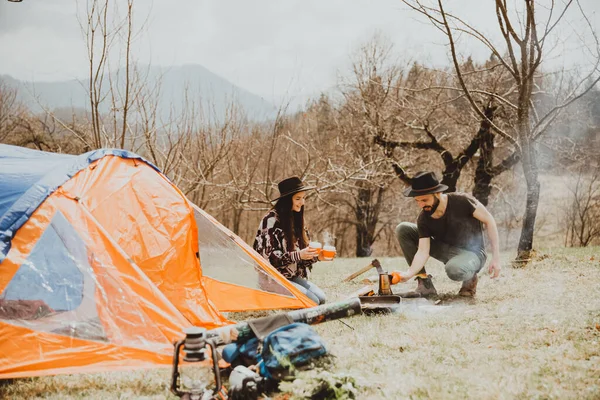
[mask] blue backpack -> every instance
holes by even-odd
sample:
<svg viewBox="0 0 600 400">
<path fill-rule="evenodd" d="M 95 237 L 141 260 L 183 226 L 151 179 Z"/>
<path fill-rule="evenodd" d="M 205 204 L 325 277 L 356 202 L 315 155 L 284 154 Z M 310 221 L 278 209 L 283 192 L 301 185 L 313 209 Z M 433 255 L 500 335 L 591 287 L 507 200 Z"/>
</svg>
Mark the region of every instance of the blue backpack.
<svg viewBox="0 0 600 400">
<path fill-rule="evenodd" d="M 279 380 L 293 375 L 296 368 L 305 366 L 315 359 L 327 354 L 326 347 L 320 336 L 309 325 L 302 323 L 293 323 L 276 329 L 269 333 L 261 343 L 256 337 L 241 344 L 232 343 L 223 348 L 223 359 L 233 364 L 237 361 L 247 365 L 258 364 L 262 376 L 271 379 Z"/>
</svg>

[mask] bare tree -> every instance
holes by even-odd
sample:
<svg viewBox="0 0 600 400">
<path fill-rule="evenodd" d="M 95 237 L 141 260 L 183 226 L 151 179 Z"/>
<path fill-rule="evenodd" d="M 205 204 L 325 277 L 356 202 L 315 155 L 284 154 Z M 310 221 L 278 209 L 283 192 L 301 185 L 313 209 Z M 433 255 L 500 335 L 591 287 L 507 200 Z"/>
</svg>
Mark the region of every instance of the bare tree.
<svg viewBox="0 0 600 400">
<path fill-rule="evenodd" d="M 577 169 L 575 176 L 571 175 L 570 182 L 568 188 L 572 194 L 570 207 L 565 208 L 565 221 L 566 225 L 565 240 L 565 244 L 572 247 L 577 246 L 587 246 L 600 237 L 600 165 L 590 170 L 590 166 L 586 165 Z"/>
<path fill-rule="evenodd" d="M 534 228 L 539 201 L 540 189 L 536 143 L 564 108 L 583 95 L 600 80 L 598 69 L 600 61 L 600 53 L 597 39 L 594 48 L 590 47 L 585 48 L 594 56 L 594 64 L 588 74 L 577 80 L 570 90 L 559 94 L 554 99 L 555 103 L 550 107 L 545 107 L 534 94 L 540 89 L 538 82 L 541 78 L 541 66 L 552 32 L 562 22 L 567 22 L 564 17 L 567 10 L 572 6 L 578 7 L 582 15 L 582 20 L 596 40 L 595 32 L 577 0 L 569 0 L 562 9 L 553 2 L 550 6 L 545 19 L 537 12 L 534 0 L 526 0 L 511 9 L 505 0 L 494 0 L 498 26 L 502 35 L 502 44 L 498 44 L 460 16 L 446 11 L 442 0 L 437 0 L 435 5 L 428 5 L 418 0 L 402 0 L 408 6 L 426 16 L 433 25 L 446 35 L 449 45 L 455 70 L 462 89 L 473 110 L 479 118 L 487 120 L 491 127 L 501 136 L 516 147 L 519 153 L 528 189 L 522 228 L 517 253 L 516 263 L 524 264 L 529 261 L 533 245 Z M 472 92 L 478 88 L 469 87 L 466 82 L 456 46 L 456 37 L 460 32 L 479 41 L 491 51 L 498 61 L 499 67 L 506 69 L 512 78 L 516 98 L 515 102 L 494 92 L 494 97 L 516 110 L 516 118 L 510 129 L 502 129 L 486 116 L 484 110 L 475 102 Z"/>
<path fill-rule="evenodd" d="M 494 67 L 494 61 L 490 60 L 482 65 L 476 65 L 470 58 L 464 63 L 465 75 L 469 82 L 477 82 L 487 90 L 480 90 L 474 94 L 481 105 L 486 117 L 480 121 L 478 129 L 468 116 L 470 107 L 453 74 L 443 70 L 433 70 L 414 62 L 406 74 L 396 65 L 386 65 L 391 49 L 377 37 L 361 48 L 360 59 L 353 64 L 354 78 L 350 93 L 346 93 L 346 107 L 350 108 L 390 161 L 397 176 L 406 184 L 411 184 L 410 169 L 437 166 L 442 169 L 442 183 L 448 185 L 450 191 L 455 191 L 463 170 L 474 157 L 478 155 L 473 193 L 483 204 L 487 204 L 491 189 L 491 180 L 516 164 L 519 159 L 513 152 L 505 152 L 506 144 L 495 144 L 495 135 L 488 121 L 493 121 L 497 115 L 500 121 L 512 117 L 511 113 L 490 94 L 497 91 L 509 92 L 502 71 Z M 503 160 L 493 165 L 495 155 Z"/>
<path fill-rule="evenodd" d="M 18 116 L 22 111 L 17 99 L 17 90 L 8 86 L 7 84 L 0 80 L 0 142 L 5 142 L 14 131 L 17 125 Z"/>
<path fill-rule="evenodd" d="M 226 180 L 227 170 L 227 161 L 232 155 L 234 144 L 240 137 L 243 129 L 244 116 L 235 104 L 230 104 L 226 113 L 224 121 L 219 121 L 201 112 L 197 114 L 193 111 L 200 108 L 193 106 L 187 107 L 189 114 L 185 114 L 186 118 L 174 128 L 177 136 L 185 138 L 185 146 L 179 150 L 179 155 L 182 159 L 178 169 L 176 182 L 193 203 L 214 213 L 219 211 L 229 203 L 223 196 L 224 190 L 230 183 Z"/>
<path fill-rule="evenodd" d="M 109 26 L 109 4 L 108 0 L 90 0 L 86 5 L 85 15 L 79 21 L 81 30 L 85 38 L 88 61 L 88 92 L 90 107 L 91 134 L 92 138 L 91 145 L 95 148 L 99 148 L 103 146 L 101 117 L 101 111 L 100 107 L 106 96 L 103 91 L 106 65 L 110 49 L 115 36 L 111 32 Z"/>
<path fill-rule="evenodd" d="M 54 123 L 54 119 L 47 116 L 40 118 L 30 115 L 22 114 L 18 121 L 17 137 L 14 144 L 25 147 L 32 147 L 38 150 L 47 151 L 54 151 L 55 147 L 52 138 L 53 135 L 56 131 L 56 124 Z"/>
<path fill-rule="evenodd" d="M 138 28 L 134 24 L 134 0 L 127 0 L 125 11 L 119 7 L 120 3 L 109 0 L 88 0 L 82 9 L 77 10 L 80 28 L 86 44 L 88 67 L 88 79 L 86 83 L 89 102 L 91 141 L 90 148 L 107 147 L 131 148 L 142 135 L 135 131 L 140 122 L 140 107 L 146 98 L 148 72 L 141 71 L 135 62 L 133 51 L 134 42 L 145 29 L 145 21 Z"/>
<path fill-rule="evenodd" d="M 232 184 L 228 186 L 226 196 L 230 207 L 228 215 L 222 215 L 222 220 L 237 234 L 242 234 L 243 222 L 250 223 L 243 217 L 253 212 L 264 212 L 268 205 L 257 189 L 263 186 L 256 183 L 261 181 L 259 176 L 261 169 L 261 161 L 265 139 L 259 129 L 255 128 L 244 138 L 239 138 L 232 143 L 232 149 L 230 157 L 225 161 L 227 165 L 227 179 Z M 249 235 L 254 233 L 255 226 L 246 228 L 251 232 L 243 232 Z"/>
<path fill-rule="evenodd" d="M 339 252 L 352 253 L 362 256 L 370 254 L 374 243 L 387 225 L 381 221 L 381 216 L 386 210 L 386 204 L 390 204 L 386 184 L 376 186 L 383 181 L 381 171 L 387 171 L 387 181 L 394 181 L 394 176 L 386 169 L 385 160 L 369 138 L 356 128 L 351 115 L 334 108 L 324 94 L 303 112 L 291 115 L 285 114 L 281 109 L 276 119 L 267 123 L 254 124 L 251 130 L 232 142 L 233 149 L 227 158 L 227 174 L 220 170 L 219 187 L 212 190 L 223 190 L 224 201 L 220 210 L 221 220 L 243 237 L 252 240 L 259 219 L 271 205 L 270 200 L 276 196 L 276 182 L 288 176 L 299 175 L 304 181 L 317 185 L 317 190 L 307 193 L 310 200 L 306 219 L 314 238 L 321 239 L 337 237 Z"/>
<path fill-rule="evenodd" d="M 346 102 L 336 111 L 326 96 L 322 96 L 311 108 L 309 115 L 315 124 L 310 128 L 310 142 L 313 146 L 312 152 L 317 155 L 318 162 L 313 170 L 321 184 L 320 200 L 330 207 L 329 217 L 322 220 L 343 230 L 350 229 L 354 231 L 353 240 L 345 243 L 352 243 L 357 257 L 371 256 L 375 242 L 383 231 L 390 224 L 383 218 L 391 194 L 389 190 L 395 179 L 385 157 L 374 143 L 370 131 L 371 127 L 366 123 L 358 102 L 351 89 L 343 91 Z"/>
</svg>

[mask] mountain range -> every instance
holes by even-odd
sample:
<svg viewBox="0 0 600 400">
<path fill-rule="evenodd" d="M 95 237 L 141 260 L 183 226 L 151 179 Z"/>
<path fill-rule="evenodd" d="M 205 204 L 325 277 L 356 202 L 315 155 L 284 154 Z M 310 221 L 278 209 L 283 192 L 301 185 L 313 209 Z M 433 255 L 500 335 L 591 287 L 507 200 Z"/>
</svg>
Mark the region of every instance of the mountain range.
<svg viewBox="0 0 600 400">
<path fill-rule="evenodd" d="M 194 64 L 174 67 L 138 66 L 138 70 L 149 88 L 156 87 L 156 83 L 160 82 L 158 94 L 151 95 L 157 100 L 158 112 L 164 123 L 173 115 L 179 115 L 187 109 L 192 101 L 197 111 L 200 105 L 205 115 L 209 114 L 213 120 L 221 121 L 225 116 L 228 108 L 233 103 L 239 106 L 251 120 L 265 120 L 273 118 L 277 111 L 276 107 L 263 98 L 240 87 L 200 65 Z M 48 82 L 28 82 L 15 79 L 8 75 L 0 75 L 0 80 L 8 86 L 17 89 L 17 100 L 24 104 L 33 112 L 40 112 L 44 110 L 71 110 L 78 111 L 89 109 L 89 79 Z M 101 104 L 101 112 L 108 112 L 113 105 L 109 97 Z M 123 82 L 124 69 L 112 74 L 114 82 Z M 122 92 L 125 85 L 118 83 L 116 87 Z M 105 75 L 104 87 L 108 87 L 108 79 Z"/>
</svg>

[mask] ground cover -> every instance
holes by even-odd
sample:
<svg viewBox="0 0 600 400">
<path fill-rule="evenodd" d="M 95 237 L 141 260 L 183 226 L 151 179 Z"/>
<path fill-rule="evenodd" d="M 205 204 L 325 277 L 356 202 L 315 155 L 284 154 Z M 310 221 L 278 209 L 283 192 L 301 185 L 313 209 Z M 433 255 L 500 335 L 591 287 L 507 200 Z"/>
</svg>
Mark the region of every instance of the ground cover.
<svg viewBox="0 0 600 400">
<path fill-rule="evenodd" d="M 490 280 L 486 273 L 482 273 L 476 299 L 472 301 L 459 300 L 454 295 L 461 285 L 446 278 L 441 263 L 431 261 L 428 268 L 442 299 L 440 305 L 433 307 L 404 307 L 401 312 L 383 316 L 358 316 L 341 321 L 333 321 L 314 327 L 324 338 L 335 358 L 331 373 L 336 377 L 350 376 L 356 383 L 356 399 L 514 399 L 600 399 L 600 247 L 576 249 L 553 248 L 538 252 L 535 260 L 526 269 L 514 269 L 506 265 L 514 254 L 503 253 L 505 265 L 500 280 Z M 0 398 L 19 399 L 105 399 L 111 398 L 175 399 L 168 391 L 170 370 L 166 369 L 23 379 L 0 386 Z M 319 263 L 314 270 L 313 280 L 326 291 L 331 301 L 339 300 L 363 286 L 359 281 L 343 283 L 343 278 L 368 263 L 371 259 L 339 259 L 331 263 Z M 401 258 L 379 258 L 385 270 L 406 269 L 405 262 Z M 398 286 L 399 291 L 409 290 L 415 284 L 411 282 Z"/>
</svg>

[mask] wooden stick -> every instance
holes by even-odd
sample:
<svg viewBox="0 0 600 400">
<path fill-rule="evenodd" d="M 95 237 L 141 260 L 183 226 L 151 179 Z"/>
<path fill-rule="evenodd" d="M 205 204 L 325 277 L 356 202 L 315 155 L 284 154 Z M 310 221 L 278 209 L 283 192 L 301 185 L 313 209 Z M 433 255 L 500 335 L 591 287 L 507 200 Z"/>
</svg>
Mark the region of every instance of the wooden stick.
<svg viewBox="0 0 600 400">
<path fill-rule="evenodd" d="M 343 282 L 348 282 L 360 275 L 366 272 L 375 266 L 371 262 L 370 264 L 362 268 L 358 271 L 353 273 L 344 279 Z"/>
</svg>

